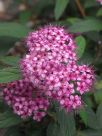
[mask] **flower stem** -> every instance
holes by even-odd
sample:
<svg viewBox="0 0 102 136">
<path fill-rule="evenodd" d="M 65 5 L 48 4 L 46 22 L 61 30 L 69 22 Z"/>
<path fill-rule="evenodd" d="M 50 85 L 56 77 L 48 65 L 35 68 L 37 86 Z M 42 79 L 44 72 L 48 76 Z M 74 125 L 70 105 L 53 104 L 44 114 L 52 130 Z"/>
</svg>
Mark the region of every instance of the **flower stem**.
<svg viewBox="0 0 102 136">
<path fill-rule="evenodd" d="M 79 11 L 80 11 L 80 13 L 82 16 L 83 17 L 87 16 L 86 15 L 85 11 L 80 2 L 80 0 L 75 0 L 77 6 Z"/>
</svg>

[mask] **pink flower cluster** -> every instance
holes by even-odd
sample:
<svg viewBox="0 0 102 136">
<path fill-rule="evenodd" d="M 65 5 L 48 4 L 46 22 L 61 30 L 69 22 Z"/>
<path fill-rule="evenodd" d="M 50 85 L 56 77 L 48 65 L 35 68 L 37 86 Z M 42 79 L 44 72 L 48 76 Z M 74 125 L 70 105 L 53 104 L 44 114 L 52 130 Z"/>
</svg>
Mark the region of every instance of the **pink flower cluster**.
<svg viewBox="0 0 102 136">
<path fill-rule="evenodd" d="M 28 82 L 27 82 L 24 80 L 18 80 L 20 81 L 16 81 L 7 85 L 8 86 L 4 89 L 3 93 L 4 91 L 4 98 L 6 101 L 8 105 L 12 106 L 13 109 L 15 113 L 19 115 L 23 118 L 24 118 L 28 117 L 33 116 L 33 119 L 38 121 L 42 120 L 40 119 L 45 116 L 49 105 L 49 101 L 46 98 L 42 97 L 36 93 L 37 91 L 37 89 L 33 87 L 32 83 Z"/>
<path fill-rule="evenodd" d="M 102 4 L 102 0 L 98 0 L 96 1 L 101 3 L 99 4 Z"/>
<path fill-rule="evenodd" d="M 35 120 L 40 121 L 43 116 L 45 116 L 51 100 L 55 100 L 59 103 L 61 107 L 68 111 L 79 108 L 82 104 L 82 102 L 81 98 L 82 94 L 89 91 L 92 86 L 94 79 L 94 74 L 92 69 L 86 65 L 78 65 L 77 62 L 76 49 L 76 45 L 73 39 L 72 35 L 71 35 L 62 28 L 61 27 L 51 26 L 47 26 L 45 27 L 40 29 L 34 32 L 31 32 L 26 39 L 27 45 L 29 52 L 21 61 L 20 63 L 20 67 L 22 72 L 23 79 L 19 81 L 15 81 L 14 83 L 11 83 L 10 87 L 5 88 L 4 91 L 4 97 L 8 104 L 12 106 L 15 113 L 16 113 L 22 117 L 33 116 L 34 121 Z"/>
</svg>

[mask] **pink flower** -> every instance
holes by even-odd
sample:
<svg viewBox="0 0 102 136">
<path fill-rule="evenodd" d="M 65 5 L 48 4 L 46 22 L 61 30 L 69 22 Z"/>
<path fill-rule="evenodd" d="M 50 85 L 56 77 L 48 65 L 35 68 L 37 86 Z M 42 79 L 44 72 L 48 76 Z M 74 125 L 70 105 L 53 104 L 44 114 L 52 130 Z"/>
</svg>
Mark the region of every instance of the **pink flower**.
<svg viewBox="0 0 102 136">
<path fill-rule="evenodd" d="M 79 108 L 82 104 L 82 100 L 81 99 L 82 94 L 89 91 L 93 84 L 94 80 L 94 74 L 92 68 L 89 67 L 85 65 L 81 65 L 81 66 L 77 64 L 76 47 L 76 45 L 74 41 L 72 36 L 62 28 L 61 27 L 51 26 L 47 26 L 45 27 L 40 29 L 34 32 L 30 33 L 26 39 L 27 45 L 29 52 L 20 62 L 20 66 L 22 74 L 22 80 L 16 81 L 9 86 L 10 87 L 7 86 L 4 90 L 4 98 L 7 103 L 13 108 L 14 112 L 21 116 L 22 117 L 28 117 L 33 115 L 33 119 L 39 121 L 44 117 L 51 101 L 55 100 L 58 101 L 61 107 L 68 111 Z"/>
<path fill-rule="evenodd" d="M 23 118 L 29 117 L 33 115 L 33 118 L 38 121 L 39 120 L 40 122 L 40 119 L 46 115 L 46 112 L 48 108 L 49 104 L 49 103 L 48 99 L 45 98 L 41 96 L 36 94 L 37 89 L 33 87 L 31 83 L 29 83 L 24 80 L 18 80 L 20 81 L 16 81 L 13 83 L 9 83 L 11 84 L 6 87 L 8 88 L 5 88 L 3 92 L 4 94 L 4 98 L 8 105 L 10 105 L 13 109 L 15 113 L 19 115 Z M 36 118 L 37 115 L 35 114 L 39 113 L 39 119 L 38 117 Z"/>
</svg>

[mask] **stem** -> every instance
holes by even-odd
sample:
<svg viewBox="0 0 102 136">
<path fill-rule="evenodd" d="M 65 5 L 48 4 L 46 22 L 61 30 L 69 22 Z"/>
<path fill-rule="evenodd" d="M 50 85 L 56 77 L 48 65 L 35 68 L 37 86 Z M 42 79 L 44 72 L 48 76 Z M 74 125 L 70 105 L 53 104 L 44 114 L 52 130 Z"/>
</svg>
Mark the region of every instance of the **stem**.
<svg viewBox="0 0 102 136">
<path fill-rule="evenodd" d="M 79 11 L 80 11 L 80 13 L 82 16 L 83 17 L 87 16 L 86 15 L 85 11 L 80 2 L 80 0 L 75 0 L 77 6 Z"/>
</svg>

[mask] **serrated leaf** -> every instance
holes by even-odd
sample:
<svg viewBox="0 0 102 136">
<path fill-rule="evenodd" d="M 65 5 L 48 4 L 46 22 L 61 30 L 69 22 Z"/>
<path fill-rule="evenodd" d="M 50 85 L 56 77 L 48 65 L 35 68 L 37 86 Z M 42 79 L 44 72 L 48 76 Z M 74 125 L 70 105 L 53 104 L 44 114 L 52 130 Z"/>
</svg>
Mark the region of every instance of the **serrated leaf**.
<svg viewBox="0 0 102 136">
<path fill-rule="evenodd" d="M 10 82 L 15 80 L 19 80 L 21 77 L 19 70 L 16 68 L 7 68 L 0 70 L 0 83 L 5 83 Z"/>
<path fill-rule="evenodd" d="M 86 44 L 85 38 L 82 36 L 78 36 L 77 38 L 76 36 L 75 42 L 76 40 L 77 48 L 76 50 L 78 58 L 81 58 L 84 52 Z"/>
<path fill-rule="evenodd" d="M 80 33 L 92 31 L 101 31 L 102 29 L 102 21 L 101 21 L 97 19 L 85 19 L 87 20 L 83 19 L 85 20 L 79 21 L 70 26 L 68 30 L 71 32 L 76 33 L 80 32 Z"/>
<path fill-rule="evenodd" d="M 62 131 L 61 132 L 63 136 L 71 136 L 75 135 L 76 131 L 75 125 L 75 121 L 74 118 L 73 113 L 69 112 L 70 113 L 66 112 L 64 111 L 66 110 L 57 110 L 57 114 L 55 115 L 57 115 L 58 123 L 60 124 L 60 128 Z"/>
<path fill-rule="evenodd" d="M 48 127 L 47 132 L 47 136 L 74 136 L 76 133 L 75 122 L 74 117 L 72 112 L 69 113 L 64 111 L 64 110 L 61 109 L 61 110 L 57 108 L 56 109 L 56 122 L 51 122 Z"/>
<path fill-rule="evenodd" d="M 25 37 L 30 30 L 25 26 L 17 23 L 0 23 L 0 36 L 7 36 L 16 38 L 20 38 Z"/>
<path fill-rule="evenodd" d="M 67 5 L 69 2 L 69 0 L 56 0 L 55 8 L 54 12 L 55 16 L 55 19 L 58 20 L 60 18 L 64 11 L 67 6 Z"/>
<path fill-rule="evenodd" d="M 0 128 L 5 128 L 13 126 L 18 124 L 22 122 L 21 118 L 9 111 L 5 112 L 0 114 Z"/>
</svg>

